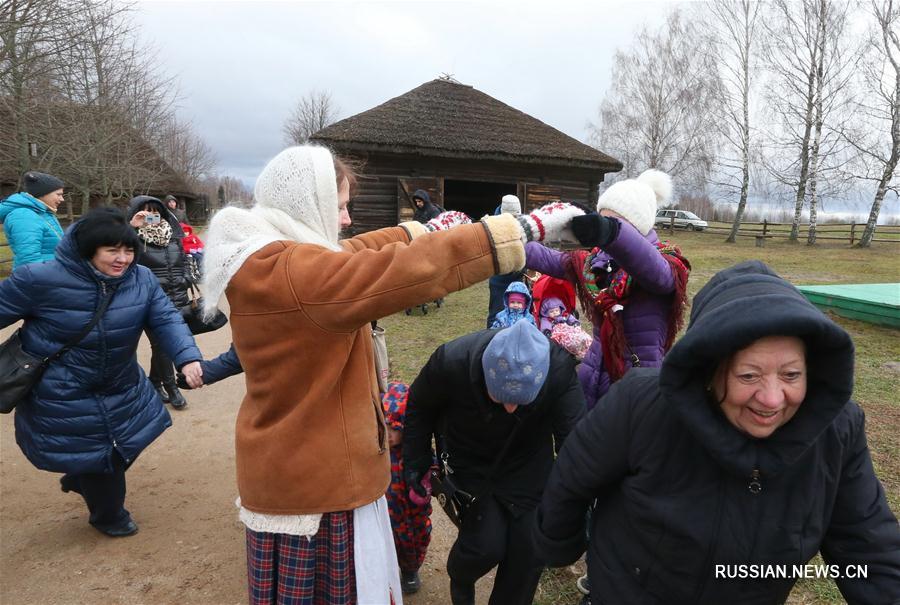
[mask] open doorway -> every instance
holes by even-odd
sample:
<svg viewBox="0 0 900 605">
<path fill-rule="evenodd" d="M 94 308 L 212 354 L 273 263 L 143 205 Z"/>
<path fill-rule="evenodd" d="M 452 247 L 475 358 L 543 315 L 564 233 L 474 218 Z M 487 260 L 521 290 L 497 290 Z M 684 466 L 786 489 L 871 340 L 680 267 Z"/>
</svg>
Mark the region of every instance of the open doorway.
<svg viewBox="0 0 900 605">
<path fill-rule="evenodd" d="M 486 214 L 492 214 L 500 204 L 503 195 L 517 193 L 517 185 L 513 183 L 499 183 L 476 181 L 454 180 L 444 178 L 444 206 L 446 210 L 455 210 L 464 212 L 476 221 Z"/>
</svg>

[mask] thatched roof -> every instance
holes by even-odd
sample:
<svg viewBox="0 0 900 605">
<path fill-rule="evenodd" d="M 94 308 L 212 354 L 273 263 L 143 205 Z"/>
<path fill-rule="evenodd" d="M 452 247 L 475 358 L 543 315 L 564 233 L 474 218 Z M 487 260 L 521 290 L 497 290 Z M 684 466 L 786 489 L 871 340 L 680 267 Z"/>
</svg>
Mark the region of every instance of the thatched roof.
<svg viewBox="0 0 900 605">
<path fill-rule="evenodd" d="M 344 151 L 381 151 L 443 157 L 501 160 L 593 169 L 608 172 L 621 170 L 622 164 L 617 160 L 508 105 L 470 86 L 443 79 L 435 79 L 371 109 L 337 122 L 316 133 L 312 139 Z"/>
<path fill-rule="evenodd" d="M 29 169 L 48 172 L 62 179 L 70 190 L 85 188 L 96 194 L 103 195 L 107 193 L 97 190 L 104 179 L 116 195 L 148 194 L 157 195 L 170 193 L 193 200 L 196 196 L 185 182 L 165 161 L 153 147 L 122 119 L 105 114 L 103 120 L 110 123 L 109 131 L 115 134 L 99 143 L 94 137 L 103 136 L 105 132 L 95 132 L 98 119 L 94 109 L 73 104 L 44 104 L 31 111 L 29 128 L 32 142 L 38 143 L 39 156 Z M 15 136 L 12 111 L 0 101 L 0 185 L 13 186 L 18 183 L 20 176 L 17 159 L 19 141 Z"/>
</svg>

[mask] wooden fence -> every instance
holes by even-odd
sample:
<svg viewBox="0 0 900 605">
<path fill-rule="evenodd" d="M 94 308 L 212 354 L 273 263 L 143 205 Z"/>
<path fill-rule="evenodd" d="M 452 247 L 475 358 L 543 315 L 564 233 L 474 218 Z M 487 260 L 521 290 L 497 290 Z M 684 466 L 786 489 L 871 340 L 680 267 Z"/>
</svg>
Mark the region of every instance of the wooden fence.
<svg viewBox="0 0 900 605">
<path fill-rule="evenodd" d="M 763 246 L 766 239 L 789 239 L 792 223 L 777 223 L 765 221 L 759 222 L 742 222 L 737 235 L 741 237 L 755 237 L 758 246 Z M 847 241 L 851 246 L 858 242 L 865 228 L 866 223 L 825 223 L 816 225 L 816 240 L 827 240 Z M 900 243 L 900 225 L 878 225 L 872 242 Z M 697 233 L 719 236 L 725 238 L 731 233 L 732 223 L 716 222 L 710 222 L 708 228 Z M 670 221 L 668 226 L 657 224 L 657 231 L 668 231 L 671 235 L 676 228 L 673 217 Z M 809 224 L 800 224 L 799 241 L 806 241 L 809 229 Z"/>
</svg>

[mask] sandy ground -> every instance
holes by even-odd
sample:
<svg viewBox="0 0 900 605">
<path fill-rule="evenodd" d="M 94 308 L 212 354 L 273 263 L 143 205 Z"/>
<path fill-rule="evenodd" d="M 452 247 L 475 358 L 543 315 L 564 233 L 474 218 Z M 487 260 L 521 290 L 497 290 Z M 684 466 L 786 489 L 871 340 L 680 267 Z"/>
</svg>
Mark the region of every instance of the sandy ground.
<svg viewBox="0 0 900 605">
<path fill-rule="evenodd" d="M 110 539 L 88 526 L 86 507 L 78 495 L 61 493 L 58 475 L 37 470 L 25 459 L 15 443 L 12 415 L 0 417 L 0 604 L 5 605 L 34 604 L 246 604 L 244 529 L 237 519 L 233 437 L 235 417 L 245 390 L 242 377 L 238 376 L 187 394 L 189 405 L 184 411 L 171 411 L 174 425 L 150 446 L 127 473 L 128 496 L 125 504 L 140 527 L 139 533 L 129 538 Z M 421 573 L 423 584 L 420 593 L 405 598 L 403 602 L 414 605 L 449 603 L 449 583 L 445 570 L 446 557 L 455 537 L 455 529 L 436 505 L 432 545 Z M 211 357 L 226 349 L 230 341 L 229 327 L 196 339 L 205 356 Z M 478 603 L 485 603 L 493 580 L 491 574 L 478 583 Z M 145 338 L 138 351 L 140 364 L 149 368 L 149 346 Z M 0 330 L 0 342 L 13 331 L 14 326 Z"/>
</svg>

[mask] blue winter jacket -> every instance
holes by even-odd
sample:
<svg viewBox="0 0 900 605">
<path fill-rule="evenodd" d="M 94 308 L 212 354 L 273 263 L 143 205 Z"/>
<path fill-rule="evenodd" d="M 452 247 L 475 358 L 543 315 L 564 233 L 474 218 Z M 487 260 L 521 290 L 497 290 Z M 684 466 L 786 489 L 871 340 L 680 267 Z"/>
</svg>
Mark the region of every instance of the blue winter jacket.
<svg viewBox="0 0 900 605">
<path fill-rule="evenodd" d="M 497 313 L 490 328 L 494 329 L 510 327 L 518 321 L 526 321 L 536 326 L 531 310 L 532 298 L 527 286 L 523 282 L 517 281 L 513 281 L 507 288 L 503 295 L 504 309 Z M 525 296 L 525 308 L 520 312 L 509 309 L 509 305 L 508 296 L 514 292 L 519 293 Z"/>
<path fill-rule="evenodd" d="M 114 448 L 128 464 L 172 423 L 157 393 L 136 361 L 136 348 L 145 328 L 159 336 L 164 350 L 178 367 L 202 359 L 191 333 L 149 269 L 133 263 L 120 278 L 104 276 L 78 254 L 74 235 L 78 229 L 77 222 L 61 241 L 54 261 L 20 267 L 0 284 L 0 329 L 24 318 L 21 337 L 24 350 L 34 355 L 50 356 L 88 324 L 104 296 L 113 296 L 107 310 L 92 331 L 59 359 L 51 363 L 27 400 L 15 409 L 16 440 L 28 460 L 38 468 L 55 472 L 78 473 L 112 472 L 111 457 Z"/>
<path fill-rule="evenodd" d="M 243 368 L 238 357 L 233 342 L 229 349 L 225 352 L 210 360 L 205 360 L 201 362 L 201 367 L 203 374 L 203 384 L 209 385 L 229 377 L 243 372 Z"/>
<path fill-rule="evenodd" d="M 63 237 L 63 230 L 53 211 L 28 193 L 21 192 L 14 194 L 0 202 L 0 219 L 13 255 L 13 269 L 29 263 L 53 260 L 55 248 Z"/>
</svg>

